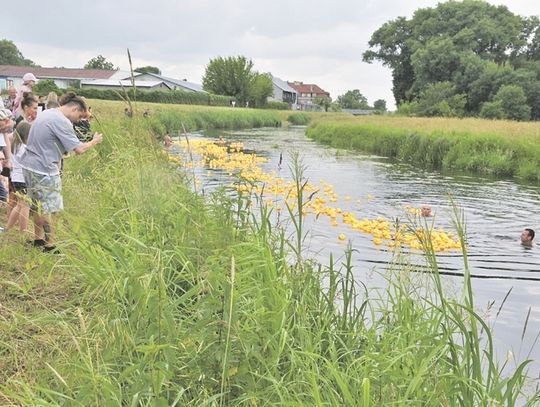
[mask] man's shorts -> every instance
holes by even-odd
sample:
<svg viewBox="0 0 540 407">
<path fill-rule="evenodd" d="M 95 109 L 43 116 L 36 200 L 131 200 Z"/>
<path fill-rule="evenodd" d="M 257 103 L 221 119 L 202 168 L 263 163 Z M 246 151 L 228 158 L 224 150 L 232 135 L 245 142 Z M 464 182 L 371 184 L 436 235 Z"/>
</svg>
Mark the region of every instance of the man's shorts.
<svg viewBox="0 0 540 407">
<path fill-rule="evenodd" d="M 52 176 L 39 174 L 23 168 L 23 173 L 27 189 L 28 198 L 32 200 L 32 209 L 40 213 L 48 214 L 63 211 L 63 201 L 61 193 L 61 184 L 60 175 L 54 175 Z"/>
<path fill-rule="evenodd" d="M 26 183 L 22 182 L 12 182 L 11 185 L 13 189 L 13 192 L 18 193 L 22 195 L 26 195 L 27 194 L 27 190 Z"/>
</svg>

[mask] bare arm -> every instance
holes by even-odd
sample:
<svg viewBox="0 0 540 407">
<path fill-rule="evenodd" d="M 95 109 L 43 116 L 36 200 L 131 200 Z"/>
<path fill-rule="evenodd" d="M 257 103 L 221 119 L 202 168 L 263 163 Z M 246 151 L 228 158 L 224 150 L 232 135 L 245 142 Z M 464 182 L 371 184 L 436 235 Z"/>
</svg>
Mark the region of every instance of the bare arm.
<svg viewBox="0 0 540 407">
<path fill-rule="evenodd" d="M 84 153 L 91 148 L 102 142 L 103 136 L 99 133 L 95 133 L 93 138 L 91 141 L 84 143 L 81 144 L 73 150 L 76 154 L 82 154 Z"/>
<path fill-rule="evenodd" d="M 12 152 L 11 154 L 11 138 L 7 135 L 9 134 L 3 134 L 6 146 L 4 148 L 3 146 L 4 158 L 4 166 L 9 168 L 13 167 L 11 165 Z"/>
</svg>

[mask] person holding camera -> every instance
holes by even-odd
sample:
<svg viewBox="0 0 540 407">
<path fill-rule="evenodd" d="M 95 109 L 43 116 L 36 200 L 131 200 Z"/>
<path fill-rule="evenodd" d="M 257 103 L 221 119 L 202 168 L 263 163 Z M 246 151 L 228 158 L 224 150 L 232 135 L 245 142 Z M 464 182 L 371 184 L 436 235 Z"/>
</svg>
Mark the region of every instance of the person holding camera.
<svg viewBox="0 0 540 407">
<path fill-rule="evenodd" d="M 60 163 L 64 154 L 73 151 L 77 154 L 82 154 L 102 142 L 103 134 L 95 133 L 91 141 L 82 142 L 78 139 L 73 128 L 73 123 L 80 121 L 87 113 L 88 109 L 85 99 L 70 91 L 59 100 L 60 108 L 46 110 L 40 113 L 32 125 L 29 135 L 26 149 L 19 162 L 22 168 L 28 196 L 32 202 L 35 240 L 34 238 L 33 246 L 42 247 L 43 251 L 56 251 L 53 240 L 53 226 L 52 217 L 63 210 L 63 200 L 61 192 Z"/>
</svg>

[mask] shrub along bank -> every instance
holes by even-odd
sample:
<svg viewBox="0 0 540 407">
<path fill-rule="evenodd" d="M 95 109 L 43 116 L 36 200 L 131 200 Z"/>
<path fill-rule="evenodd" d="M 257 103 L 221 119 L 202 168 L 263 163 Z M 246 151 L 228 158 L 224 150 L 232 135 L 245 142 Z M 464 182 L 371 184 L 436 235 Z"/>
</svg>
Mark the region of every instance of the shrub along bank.
<svg viewBox="0 0 540 407">
<path fill-rule="evenodd" d="M 501 134 L 494 134 L 454 129 L 446 127 L 426 129 L 416 128 L 396 127 L 390 124 L 393 119 L 387 119 L 387 123 L 357 123 L 345 122 L 340 123 L 320 122 L 316 123 L 307 129 L 307 136 L 319 142 L 335 147 L 359 151 L 402 160 L 421 166 L 435 169 L 465 171 L 481 174 L 508 177 L 518 177 L 534 182 L 540 182 L 540 144 L 533 137 L 508 137 Z"/>
<path fill-rule="evenodd" d="M 234 97 L 223 96 L 200 92 L 191 92 L 179 90 L 162 91 L 158 90 L 152 91 L 137 91 L 136 95 L 131 88 L 126 89 L 126 92 L 122 90 L 117 91 L 108 89 L 108 90 L 85 88 L 71 89 L 79 95 L 90 99 L 107 100 L 113 100 L 117 101 L 125 99 L 126 93 L 130 100 L 136 100 L 142 102 L 146 102 L 170 104 L 204 105 L 215 106 L 229 106 Z"/>
<path fill-rule="evenodd" d="M 286 240 L 282 232 L 273 228 L 265 208 L 254 216 L 246 199 L 219 192 L 206 200 L 191 191 L 185 173 L 170 162 L 154 141 L 153 122 L 142 117 L 124 118 L 120 108 L 101 110 L 99 104 L 95 107 L 106 139 L 100 147 L 83 156 L 67 159 L 64 177 L 66 210 L 58 225 L 62 257 L 22 248 L 23 238 L 11 233 L 2 237 L 0 265 L 2 310 L 0 317 L 0 399 L 3 404 L 52 406 L 125 405 L 141 406 L 376 405 L 407 404 L 438 405 L 513 405 L 523 392 L 525 364 L 519 366 L 515 375 L 505 380 L 494 357 L 489 328 L 475 315 L 467 272 L 464 297 L 456 301 L 444 296 L 433 253 L 426 256 L 434 274 L 410 274 L 403 266 L 388 275 L 388 290 L 380 295 L 362 289 L 353 278 L 349 251 L 340 270 L 330 258 L 325 266 L 302 260 L 301 243 Z M 297 165 L 295 175 L 301 208 L 303 183 L 302 168 Z M 299 240 L 303 240 L 302 215 L 292 210 Z"/>
</svg>

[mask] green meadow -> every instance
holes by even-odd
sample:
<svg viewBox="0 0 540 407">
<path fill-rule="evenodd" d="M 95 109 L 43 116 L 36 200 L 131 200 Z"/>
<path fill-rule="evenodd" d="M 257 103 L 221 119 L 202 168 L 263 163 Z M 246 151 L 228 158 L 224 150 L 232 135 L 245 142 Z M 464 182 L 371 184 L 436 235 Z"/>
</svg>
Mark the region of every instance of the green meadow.
<svg viewBox="0 0 540 407">
<path fill-rule="evenodd" d="M 423 240 L 426 263 L 433 273 L 414 273 L 414 267 L 394 266 L 384 275 L 389 285 L 380 292 L 369 290 L 353 278 L 350 247 L 340 262 L 330 258 L 321 264 L 303 257 L 302 240 L 304 233 L 301 210 L 305 201 L 303 166 L 298 160 L 292 171 L 298 190 L 298 204 L 288 212 L 297 232 L 291 241 L 270 222 L 269 208 L 251 209 L 246 199 L 223 190 L 204 198 L 191 191 L 188 174 L 167 159 L 158 140 L 166 131 L 273 126 L 284 124 L 291 112 L 153 105 L 138 106 L 134 119 L 125 118 L 121 102 L 91 101 L 97 118 L 94 127 L 104 133 L 104 144 L 82 156 L 67 159 L 63 180 L 66 211 L 58 218 L 60 255 L 46 254 L 24 246 L 24 237 L 11 231 L 0 238 L 0 404 L 52 406 L 390 406 L 492 406 L 537 405 L 540 398 L 527 384 L 527 360 L 509 370 L 507 362 L 495 359 L 490 328 L 479 315 L 473 299 L 465 252 L 463 293 L 446 293 L 430 241 Z M 308 134 L 325 142 L 361 139 L 367 124 L 348 123 L 346 115 L 327 116 L 341 124 L 324 124 L 325 115 L 310 115 L 314 123 Z M 405 133 L 390 126 L 388 149 Z M 458 209 L 454 209 L 457 231 L 464 240 L 463 222 Z M 376 124 L 369 124 L 375 137 L 385 137 Z M 436 134 L 417 130 L 419 142 Z M 339 147 L 358 148 L 365 146 L 344 141 Z M 142 107 L 150 107 L 150 118 L 141 117 Z"/>
</svg>

